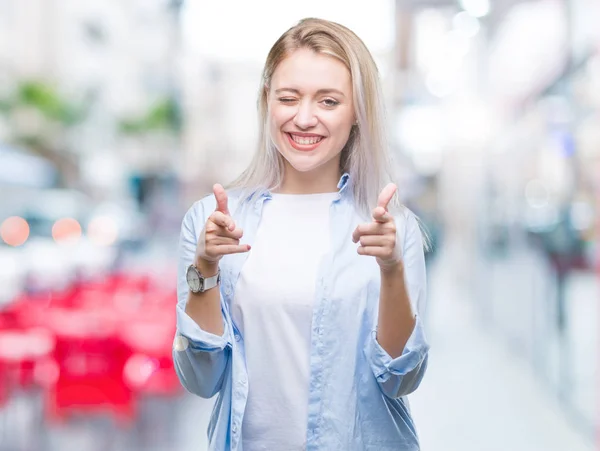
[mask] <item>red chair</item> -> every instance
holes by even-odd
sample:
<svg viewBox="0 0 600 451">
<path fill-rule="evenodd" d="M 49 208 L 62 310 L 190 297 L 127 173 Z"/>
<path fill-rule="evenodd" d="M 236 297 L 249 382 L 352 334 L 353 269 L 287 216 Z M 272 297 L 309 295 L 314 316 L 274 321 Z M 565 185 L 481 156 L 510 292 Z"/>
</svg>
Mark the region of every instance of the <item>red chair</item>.
<svg viewBox="0 0 600 451">
<path fill-rule="evenodd" d="M 172 344 L 176 329 L 175 325 L 174 308 L 167 311 L 163 309 L 147 310 L 142 313 L 140 311 L 137 316 L 131 318 L 119 331 L 120 339 L 133 351 L 124 368 L 124 378 L 127 384 L 139 394 L 144 395 L 173 396 L 181 392 L 181 386 L 175 371 L 172 358 Z"/>
<path fill-rule="evenodd" d="M 73 311 L 54 309 L 49 316 L 50 327 L 58 334 L 54 358 L 59 369 L 56 383 L 49 388 L 46 399 L 46 413 L 50 421 L 61 421 L 70 413 L 75 412 L 91 414 L 109 411 L 120 424 L 126 426 L 131 424 L 135 416 L 135 402 L 132 391 L 123 380 L 123 368 L 131 353 L 126 345 L 116 337 L 115 328 L 116 323 L 108 311 Z"/>
<path fill-rule="evenodd" d="M 0 365 L 3 369 L 5 386 L 7 386 L 9 391 L 13 389 L 25 389 L 30 388 L 42 381 L 37 379 L 39 375 L 36 371 L 38 363 L 48 358 L 54 350 L 55 344 L 54 336 L 47 330 L 42 328 L 16 329 L 0 329 Z"/>
</svg>

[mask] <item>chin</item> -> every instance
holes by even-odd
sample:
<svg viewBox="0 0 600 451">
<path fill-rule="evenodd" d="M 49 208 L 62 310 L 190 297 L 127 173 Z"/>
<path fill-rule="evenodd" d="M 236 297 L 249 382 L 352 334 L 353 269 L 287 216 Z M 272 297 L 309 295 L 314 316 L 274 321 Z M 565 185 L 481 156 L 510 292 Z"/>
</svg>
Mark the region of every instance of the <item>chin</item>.
<svg viewBox="0 0 600 451">
<path fill-rule="evenodd" d="M 294 155 L 290 155 L 289 151 L 282 155 L 288 164 L 295 170 L 299 172 L 306 173 L 318 168 L 322 162 L 313 160 L 314 158 L 301 157 L 299 158 Z M 311 160 L 313 161 L 306 161 Z"/>
<path fill-rule="evenodd" d="M 311 165 L 295 164 L 295 163 L 288 160 L 288 162 L 293 168 L 295 170 L 300 173 L 309 173 L 319 168 L 319 165 Z"/>
</svg>

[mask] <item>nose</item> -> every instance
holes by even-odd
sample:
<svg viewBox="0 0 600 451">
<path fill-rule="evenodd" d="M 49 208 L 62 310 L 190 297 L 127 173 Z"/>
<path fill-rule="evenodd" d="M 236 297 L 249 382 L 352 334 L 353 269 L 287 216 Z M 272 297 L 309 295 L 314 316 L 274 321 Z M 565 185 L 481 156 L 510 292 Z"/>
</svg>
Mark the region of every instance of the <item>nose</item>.
<svg viewBox="0 0 600 451">
<path fill-rule="evenodd" d="M 312 103 L 308 101 L 298 103 L 298 109 L 295 116 L 293 121 L 296 126 L 301 129 L 308 129 L 316 126 L 318 122 L 318 118 L 315 114 Z"/>
</svg>

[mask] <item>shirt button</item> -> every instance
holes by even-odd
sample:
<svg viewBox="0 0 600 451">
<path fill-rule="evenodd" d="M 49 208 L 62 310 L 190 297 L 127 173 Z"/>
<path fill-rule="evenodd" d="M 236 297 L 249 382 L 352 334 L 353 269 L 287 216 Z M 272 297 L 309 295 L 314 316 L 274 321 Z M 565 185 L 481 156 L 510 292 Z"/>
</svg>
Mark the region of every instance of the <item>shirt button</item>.
<svg viewBox="0 0 600 451">
<path fill-rule="evenodd" d="M 241 335 L 236 333 L 237 334 L 234 334 L 235 339 L 238 343 L 241 339 Z"/>
<path fill-rule="evenodd" d="M 235 435 L 237 432 L 237 425 L 235 422 L 232 427 L 232 431 Z"/>
<path fill-rule="evenodd" d="M 247 379 L 246 378 L 242 378 L 240 382 L 242 386 L 245 386 L 247 382 Z"/>
<path fill-rule="evenodd" d="M 227 295 L 231 295 L 231 289 L 228 287 L 225 288 L 225 292 Z"/>
</svg>

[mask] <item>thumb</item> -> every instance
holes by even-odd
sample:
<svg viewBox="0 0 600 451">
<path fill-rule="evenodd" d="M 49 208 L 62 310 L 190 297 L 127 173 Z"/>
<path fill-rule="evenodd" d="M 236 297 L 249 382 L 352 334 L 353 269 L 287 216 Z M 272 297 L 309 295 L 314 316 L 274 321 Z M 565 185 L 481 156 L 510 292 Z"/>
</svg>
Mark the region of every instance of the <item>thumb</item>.
<svg viewBox="0 0 600 451">
<path fill-rule="evenodd" d="M 377 207 L 383 207 L 387 212 L 389 203 L 393 197 L 397 189 L 397 187 L 394 183 L 390 183 L 384 187 L 380 194 L 378 198 L 378 202 Z"/>
<path fill-rule="evenodd" d="M 228 208 L 228 197 L 226 192 L 224 188 L 219 184 L 215 184 L 213 187 L 213 191 L 217 204 L 216 211 L 219 211 L 229 216 L 230 214 Z"/>
</svg>

